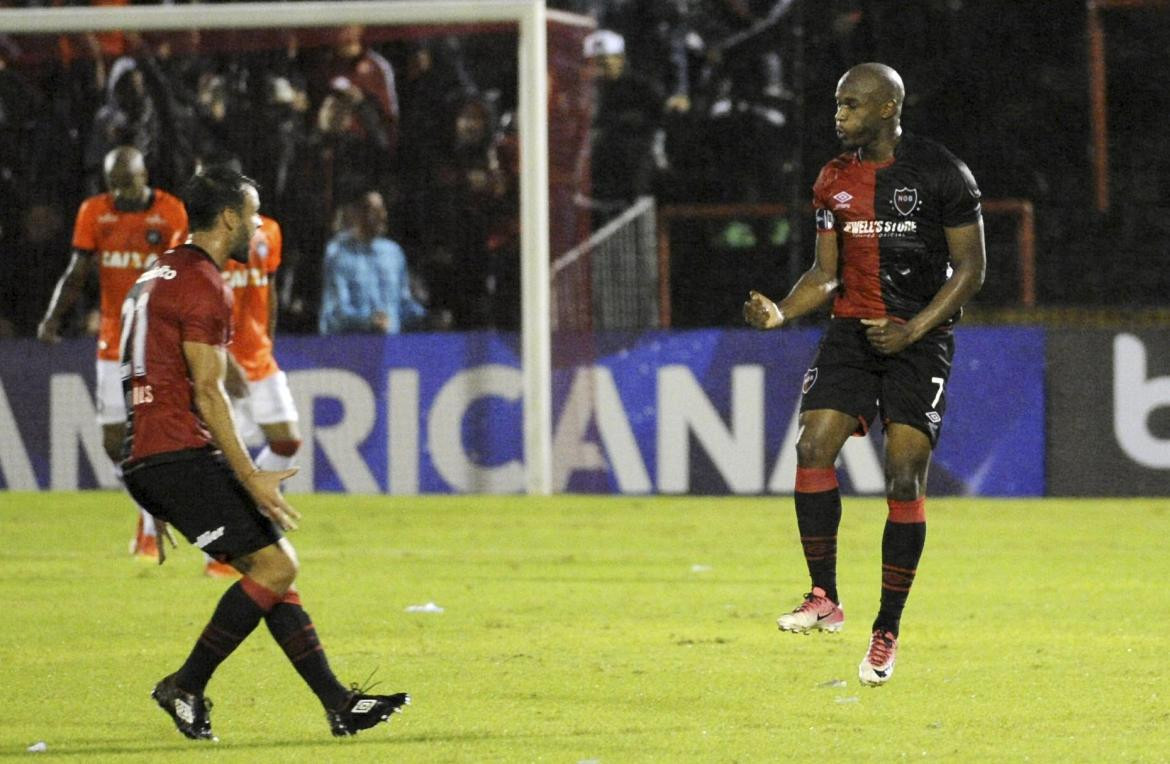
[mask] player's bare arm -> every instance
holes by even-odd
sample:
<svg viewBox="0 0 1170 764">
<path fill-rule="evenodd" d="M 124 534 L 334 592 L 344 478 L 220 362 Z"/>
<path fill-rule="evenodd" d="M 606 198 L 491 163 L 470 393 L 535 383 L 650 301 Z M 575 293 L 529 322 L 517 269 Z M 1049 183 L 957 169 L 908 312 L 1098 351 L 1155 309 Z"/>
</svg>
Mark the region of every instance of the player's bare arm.
<svg viewBox="0 0 1170 764">
<path fill-rule="evenodd" d="M 297 468 L 271 472 L 260 470 L 253 461 L 238 434 L 224 384 L 227 366 L 227 354 L 224 348 L 197 342 L 183 341 L 183 352 L 191 374 L 195 404 L 216 443 L 222 451 L 230 467 L 265 513 L 284 530 L 295 530 L 300 514 L 281 496 L 280 485 L 282 481 L 296 474 Z"/>
<path fill-rule="evenodd" d="M 69 264 L 57 283 L 44 316 L 37 329 L 37 338 L 43 342 L 54 344 L 60 341 L 60 318 L 72 308 L 83 289 L 89 273 L 94 263 L 94 252 L 87 250 L 74 250 Z"/>
<path fill-rule="evenodd" d="M 225 389 L 231 398 L 238 399 L 245 397 L 249 394 L 246 375 L 239 363 L 230 353 L 225 355 L 226 363 Z"/>
<path fill-rule="evenodd" d="M 749 294 L 749 300 L 744 303 L 743 311 L 745 320 L 749 325 L 759 329 L 779 328 L 787 321 L 814 311 L 829 301 L 837 285 L 838 236 L 834 231 L 818 233 L 814 263 L 798 280 L 789 293 L 779 304 L 753 290 Z"/>
<path fill-rule="evenodd" d="M 978 292 L 984 282 L 986 263 L 983 224 L 981 220 L 969 225 L 943 229 L 947 240 L 953 273 L 928 305 L 910 320 L 903 324 L 887 319 L 862 319 L 867 328 L 867 337 L 873 346 L 882 353 L 889 354 L 898 352 L 922 338 L 926 334 L 952 316 Z"/>
</svg>

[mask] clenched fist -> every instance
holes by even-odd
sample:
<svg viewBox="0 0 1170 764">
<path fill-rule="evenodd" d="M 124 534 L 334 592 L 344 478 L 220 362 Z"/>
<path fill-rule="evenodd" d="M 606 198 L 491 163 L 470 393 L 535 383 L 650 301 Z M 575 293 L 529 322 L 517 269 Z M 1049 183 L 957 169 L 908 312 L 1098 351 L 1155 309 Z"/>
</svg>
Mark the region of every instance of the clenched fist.
<svg viewBox="0 0 1170 764">
<path fill-rule="evenodd" d="M 744 319 L 750 325 L 758 329 L 770 329 L 780 327 L 784 322 L 784 314 L 773 301 L 752 289 L 749 293 L 749 300 L 744 303 L 743 310 Z"/>
</svg>

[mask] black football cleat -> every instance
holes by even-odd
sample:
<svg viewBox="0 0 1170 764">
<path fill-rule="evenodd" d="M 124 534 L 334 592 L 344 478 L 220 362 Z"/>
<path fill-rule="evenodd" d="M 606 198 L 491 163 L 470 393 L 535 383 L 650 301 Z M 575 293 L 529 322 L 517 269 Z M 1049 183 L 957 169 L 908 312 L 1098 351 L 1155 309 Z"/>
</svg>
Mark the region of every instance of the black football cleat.
<svg viewBox="0 0 1170 764">
<path fill-rule="evenodd" d="M 211 701 L 205 697 L 184 691 L 175 684 L 175 675 L 171 674 L 159 682 L 152 691 L 151 696 L 161 708 L 169 714 L 178 730 L 186 737 L 195 740 L 218 740 L 212 733 L 210 719 Z"/>
<path fill-rule="evenodd" d="M 406 693 L 398 693 L 391 695 L 373 695 L 353 692 L 339 710 L 327 712 L 327 717 L 333 735 L 339 737 L 353 735 L 360 731 L 374 726 L 389 719 L 392 714 L 402 711 L 405 706 L 410 704 L 410 696 Z"/>
</svg>

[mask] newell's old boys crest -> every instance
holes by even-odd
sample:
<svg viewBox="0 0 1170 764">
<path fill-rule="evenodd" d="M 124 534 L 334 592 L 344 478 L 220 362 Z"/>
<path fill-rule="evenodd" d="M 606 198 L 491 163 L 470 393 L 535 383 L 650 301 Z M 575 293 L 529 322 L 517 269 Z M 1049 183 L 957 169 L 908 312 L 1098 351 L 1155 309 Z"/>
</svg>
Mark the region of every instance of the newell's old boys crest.
<svg viewBox="0 0 1170 764">
<path fill-rule="evenodd" d="M 918 202 L 918 192 L 916 188 L 899 188 L 894 190 L 893 200 L 896 211 L 904 216 L 908 216 L 916 209 Z"/>
<path fill-rule="evenodd" d="M 817 367 L 814 367 L 807 370 L 802 383 L 802 394 L 807 394 L 816 382 L 818 371 Z"/>
</svg>

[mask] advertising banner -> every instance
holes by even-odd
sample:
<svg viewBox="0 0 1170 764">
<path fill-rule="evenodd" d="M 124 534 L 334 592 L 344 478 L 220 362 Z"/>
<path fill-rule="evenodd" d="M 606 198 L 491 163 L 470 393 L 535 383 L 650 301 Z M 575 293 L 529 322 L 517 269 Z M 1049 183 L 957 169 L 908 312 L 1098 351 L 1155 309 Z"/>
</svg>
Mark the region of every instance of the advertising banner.
<svg viewBox="0 0 1170 764">
<path fill-rule="evenodd" d="M 555 491 L 610 493 L 786 494 L 793 490 L 800 386 L 821 334 L 815 329 L 758 332 L 744 329 L 557 335 L 553 362 L 553 455 Z M 520 363 L 517 336 L 488 333 L 437 333 L 393 336 L 281 337 L 276 348 L 296 398 L 304 444 L 298 456 L 301 472 L 289 482 L 289 490 L 371 493 L 521 492 L 524 488 Z M 946 389 L 947 411 L 929 482 L 929 493 L 1032 497 L 1044 493 L 1044 335 L 1039 329 L 958 329 L 955 366 Z M 12 489 L 61 489 L 115 485 L 93 417 L 93 343 L 76 341 L 49 348 L 31 341 L 0 342 L 0 486 Z M 868 494 L 884 493 L 880 426 L 866 438 L 850 438 L 839 463 L 840 480 L 845 491 Z"/>
<path fill-rule="evenodd" d="M 1096 331 L 1054 331 L 1049 333 L 1048 360 L 1049 411 L 1048 494 L 1059 496 L 1165 496 L 1170 494 L 1170 331 Z"/>
</svg>

